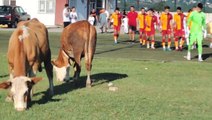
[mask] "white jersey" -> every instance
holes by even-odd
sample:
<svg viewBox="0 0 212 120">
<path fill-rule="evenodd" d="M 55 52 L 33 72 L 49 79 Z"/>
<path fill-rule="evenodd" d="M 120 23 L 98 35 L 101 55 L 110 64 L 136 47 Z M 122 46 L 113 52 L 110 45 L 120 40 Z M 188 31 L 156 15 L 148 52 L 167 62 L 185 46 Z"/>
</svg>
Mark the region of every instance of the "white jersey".
<svg viewBox="0 0 212 120">
<path fill-rule="evenodd" d="M 106 19 L 108 20 L 109 18 L 109 13 L 106 9 L 105 11 L 106 15 L 107 15 Z"/>
<path fill-rule="evenodd" d="M 91 25 L 94 25 L 95 18 L 93 16 L 89 16 L 88 21 Z"/>
<path fill-rule="evenodd" d="M 71 23 L 73 23 L 77 22 L 77 19 L 78 17 L 76 12 L 70 12 L 70 17 Z"/>
<path fill-rule="evenodd" d="M 68 9 L 67 7 L 63 9 L 63 22 L 70 22 L 69 14 Z"/>
<path fill-rule="evenodd" d="M 123 20 L 122 25 L 124 28 L 124 32 L 127 33 L 128 33 L 128 18 L 126 17 L 124 18 L 123 18 L 122 22 Z"/>
</svg>

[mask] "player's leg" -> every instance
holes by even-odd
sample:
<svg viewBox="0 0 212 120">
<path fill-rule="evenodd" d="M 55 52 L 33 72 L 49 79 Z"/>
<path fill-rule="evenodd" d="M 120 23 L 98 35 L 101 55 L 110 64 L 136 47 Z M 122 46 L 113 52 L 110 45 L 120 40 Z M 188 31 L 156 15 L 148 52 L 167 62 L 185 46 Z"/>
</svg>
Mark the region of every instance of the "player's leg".
<svg viewBox="0 0 212 120">
<path fill-rule="evenodd" d="M 178 48 L 179 45 L 178 41 L 179 39 L 179 37 L 177 36 L 175 36 L 175 50 L 178 51 L 179 50 L 179 46 Z"/>
<path fill-rule="evenodd" d="M 118 26 L 114 26 L 114 43 L 117 44 L 118 34 Z"/>
<path fill-rule="evenodd" d="M 147 40 L 146 38 L 147 48 L 150 48 L 149 39 L 150 41 L 150 31 L 148 31 L 146 32 Z M 145 42 L 142 43 L 145 44 Z"/>
<path fill-rule="evenodd" d="M 188 50 L 186 58 L 187 60 L 191 60 L 191 48 L 194 43 L 196 40 L 196 34 L 194 33 L 190 33 L 190 39 L 189 37 L 190 42 L 189 40 Z"/>
<path fill-rule="evenodd" d="M 171 51 L 171 33 L 168 33 L 167 38 L 168 36 L 168 45 L 167 50 L 170 51 Z"/>
<path fill-rule="evenodd" d="M 129 38 L 131 42 L 132 40 L 132 26 L 129 26 Z"/>
<path fill-rule="evenodd" d="M 135 39 L 136 26 L 133 26 L 132 31 L 132 40 L 134 43 Z"/>
<path fill-rule="evenodd" d="M 143 39 L 143 31 L 140 27 L 139 33 L 139 37 L 140 45 L 142 45 Z"/>
<path fill-rule="evenodd" d="M 185 42 L 185 36 L 183 34 L 181 37 L 180 46 L 181 47 L 179 47 L 181 51 L 183 50 L 183 46 Z"/>
<path fill-rule="evenodd" d="M 117 31 L 117 40 L 119 38 L 121 26 L 118 26 Z"/>
<path fill-rule="evenodd" d="M 162 45 L 164 52 L 166 49 L 166 45 L 165 47 L 166 43 L 166 37 L 164 29 L 162 32 Z"/>
<path fill-rule="evenodd" d="M 179 39 L 178 31 L 176 29 L 174 32 L 174 36 L 175 46 L 175 50 L 178 51 L 179 49 L 179 41 L 178 43 Z"/>
<path fill-rule="evenodd" d="M 202 57 L 202 53 L 203 49 L 202 51 L 202 45 L 203 37 L 202 33 L 201 33 L 197 35 L 197 39 L 198 51 L 198 61 L 201 61 L 199 62 L 203 61 Z"/>
<path fill-rule="evenodd" d="M 145 44 L 146 39 L 146 35 L 144 30 L 143 29 L 142 39 L 142 41 L 143 39 L 142 44 Z"/>
<path fill-rule="evenodd" d="M 155 38 L 153 33 L 151 36 L 151 48 L 154 49 L 155 49 Z"/>
<path fill-rule="evenodd" d="M 210 48 L 212 48 L 212 34 L 210 34 Z"/>
</svg>

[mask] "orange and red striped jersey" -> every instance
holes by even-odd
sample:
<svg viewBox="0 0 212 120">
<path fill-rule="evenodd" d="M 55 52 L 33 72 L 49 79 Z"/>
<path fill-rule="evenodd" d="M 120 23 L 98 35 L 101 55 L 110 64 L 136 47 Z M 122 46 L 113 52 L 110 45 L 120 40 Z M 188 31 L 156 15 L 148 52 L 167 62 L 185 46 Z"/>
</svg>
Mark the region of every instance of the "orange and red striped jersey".
<svg viewBox="0 0 212 120">
<path fill-rule="evenodd" d="M 112 20 L 113 18 L 113 25 L 116 26 L 120 26 L 121 25 L 121 21 L 122 15 L 121 14 L 113 13 L 111 17 Z"/>
<path fill-rule="evenodd" d="M 160 17 L 160 21 L 162 30 L 166 30 L 171 29 L 171 21 L 173 18 L 171 14 L 169 13 L 165 14 L 167 13 L 162 13 Z"/>
<path fill-rule="evenodd" d="M 155 15 L 151 16 L 152 15 L 146 15 L 145 20 L 146 26 L 145 30 L 148 31 L 154 31 L 155 29 L 154 25 L 156 25 L 154 24 L 158 25 L 158 21 L 156 16 Z"/>
<path fill-rule="evenodd" d="M 174 16 L 175 28 L 175 30 L 180 30 L 184 29 L 184 21 L 185 15 L 182 13 L 178 13 L 180 14 L 176 13 Z"/>
<path fill-rule="evenodd" d="M 146 14 L 144 13 L 145 14 L 139 13 L 141 14 L 138 14 L 137 18 L 139 22 L 139 28 L 144 29 L 145 27 L 145 18 Z"/>
<path fill-rule="evenodd" d="M 190 16 L 192 12 L 189 12 L 187 16 L 186 21 L 187 21 Z M 189 30 L 192 24 L 192 22 L 190 22 L 188 26 L 189 28 Z"/>
</svg>

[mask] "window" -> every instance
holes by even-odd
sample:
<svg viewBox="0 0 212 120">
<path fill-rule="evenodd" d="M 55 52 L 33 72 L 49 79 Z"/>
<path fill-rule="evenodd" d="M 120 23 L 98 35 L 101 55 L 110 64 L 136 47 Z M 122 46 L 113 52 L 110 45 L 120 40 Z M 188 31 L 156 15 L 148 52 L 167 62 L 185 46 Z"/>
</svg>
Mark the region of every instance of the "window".
<svg viewBox="0 0 212 120">
<path fill-rule="evenodd" d="M 25 12 L 21 7 L 16 7 L 16 9 L 15 9 L 17 13 L 22 14 L 26 13 Z"/>
<path fill-rule="evenodd" d="M 39 4 L 38 9 L 39 7 L 38 12 L 41 13 L 54 13 L 55 9 L 55 0 L 39 0 L 38 6 Z"/>
<path fill-rule="evenodd" d="M 7 13 L 8 15 L 9 11 L 10 13 L 11 7 L 4 6 L 0 6 L 0 13 L 2 14 Z"/>
</svg>

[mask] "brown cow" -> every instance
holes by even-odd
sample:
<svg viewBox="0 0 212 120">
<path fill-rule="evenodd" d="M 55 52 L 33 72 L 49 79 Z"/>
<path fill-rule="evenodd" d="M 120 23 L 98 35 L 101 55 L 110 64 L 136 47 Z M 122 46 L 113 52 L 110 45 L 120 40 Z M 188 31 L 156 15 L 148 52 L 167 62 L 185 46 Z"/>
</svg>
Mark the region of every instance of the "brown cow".
<svg viewBox="0 0 212 120">
<path fill-rule="evenodd" d="M 36 83 L 42 79 L 38 78 L 29 78 L 27 77 L 33 77 L 35 76 L 37 71 L 41 71 L 42 70 L 41 63 L 44 62 L 45 68 L 49 81 L 50 95 L 53 95 L 53 67 L 51 63 L 51 52 L 49 47 L 49 43 L 47 30 L 45 26 L 36 19 L 35 19 L 30 20 L 25 22 L 21 22 L 11 36 L 9 42 L 8 51 L 7 55 L 9 67 L 10 76 L 10 80 L 1 84 L 0 83 L 0 88 L 5 88 L 5 89 L 11 86 L 9 97 L 11 97 L 13 101 L 14 99 L 14 104 L 15 108 L 19 111 L 25 110 L 27 107 L 27 103 L 30 98 L 31 88 L 34 83 Z M 27 102 L 26 100 L 25 98 L 27 98 Z"/>
<path fill-rule="evenodd" d="M 96 34 L 96 30 L 89 22 L 85 21 L 80 21 L 73 24 L 71 24 L 65 28 L 64 29 L 62 33 L 61 40 L 61 48 L 60 48 L 58 57 L 55 61 L 51 61 L 54 66 L 54 71 L 55 69 L 56 73 L 57 80 L 62 81 L 69 79 L 69 71 L 70 65 L 73 65 L 75 71 L 73 79 L 76 80 L 78 79 L 80 74 L 81 68 L 81 64 L 80 62 L 82 57 L 85 57 L 85 64 L 87 72 L 87 78 L 86 85 L 87 87 L 91 87 L 91 82 L 90 78 L 92 62 L 95 51 L 96 45 L 96 38 L 97 38 Z"/>
</svg>

